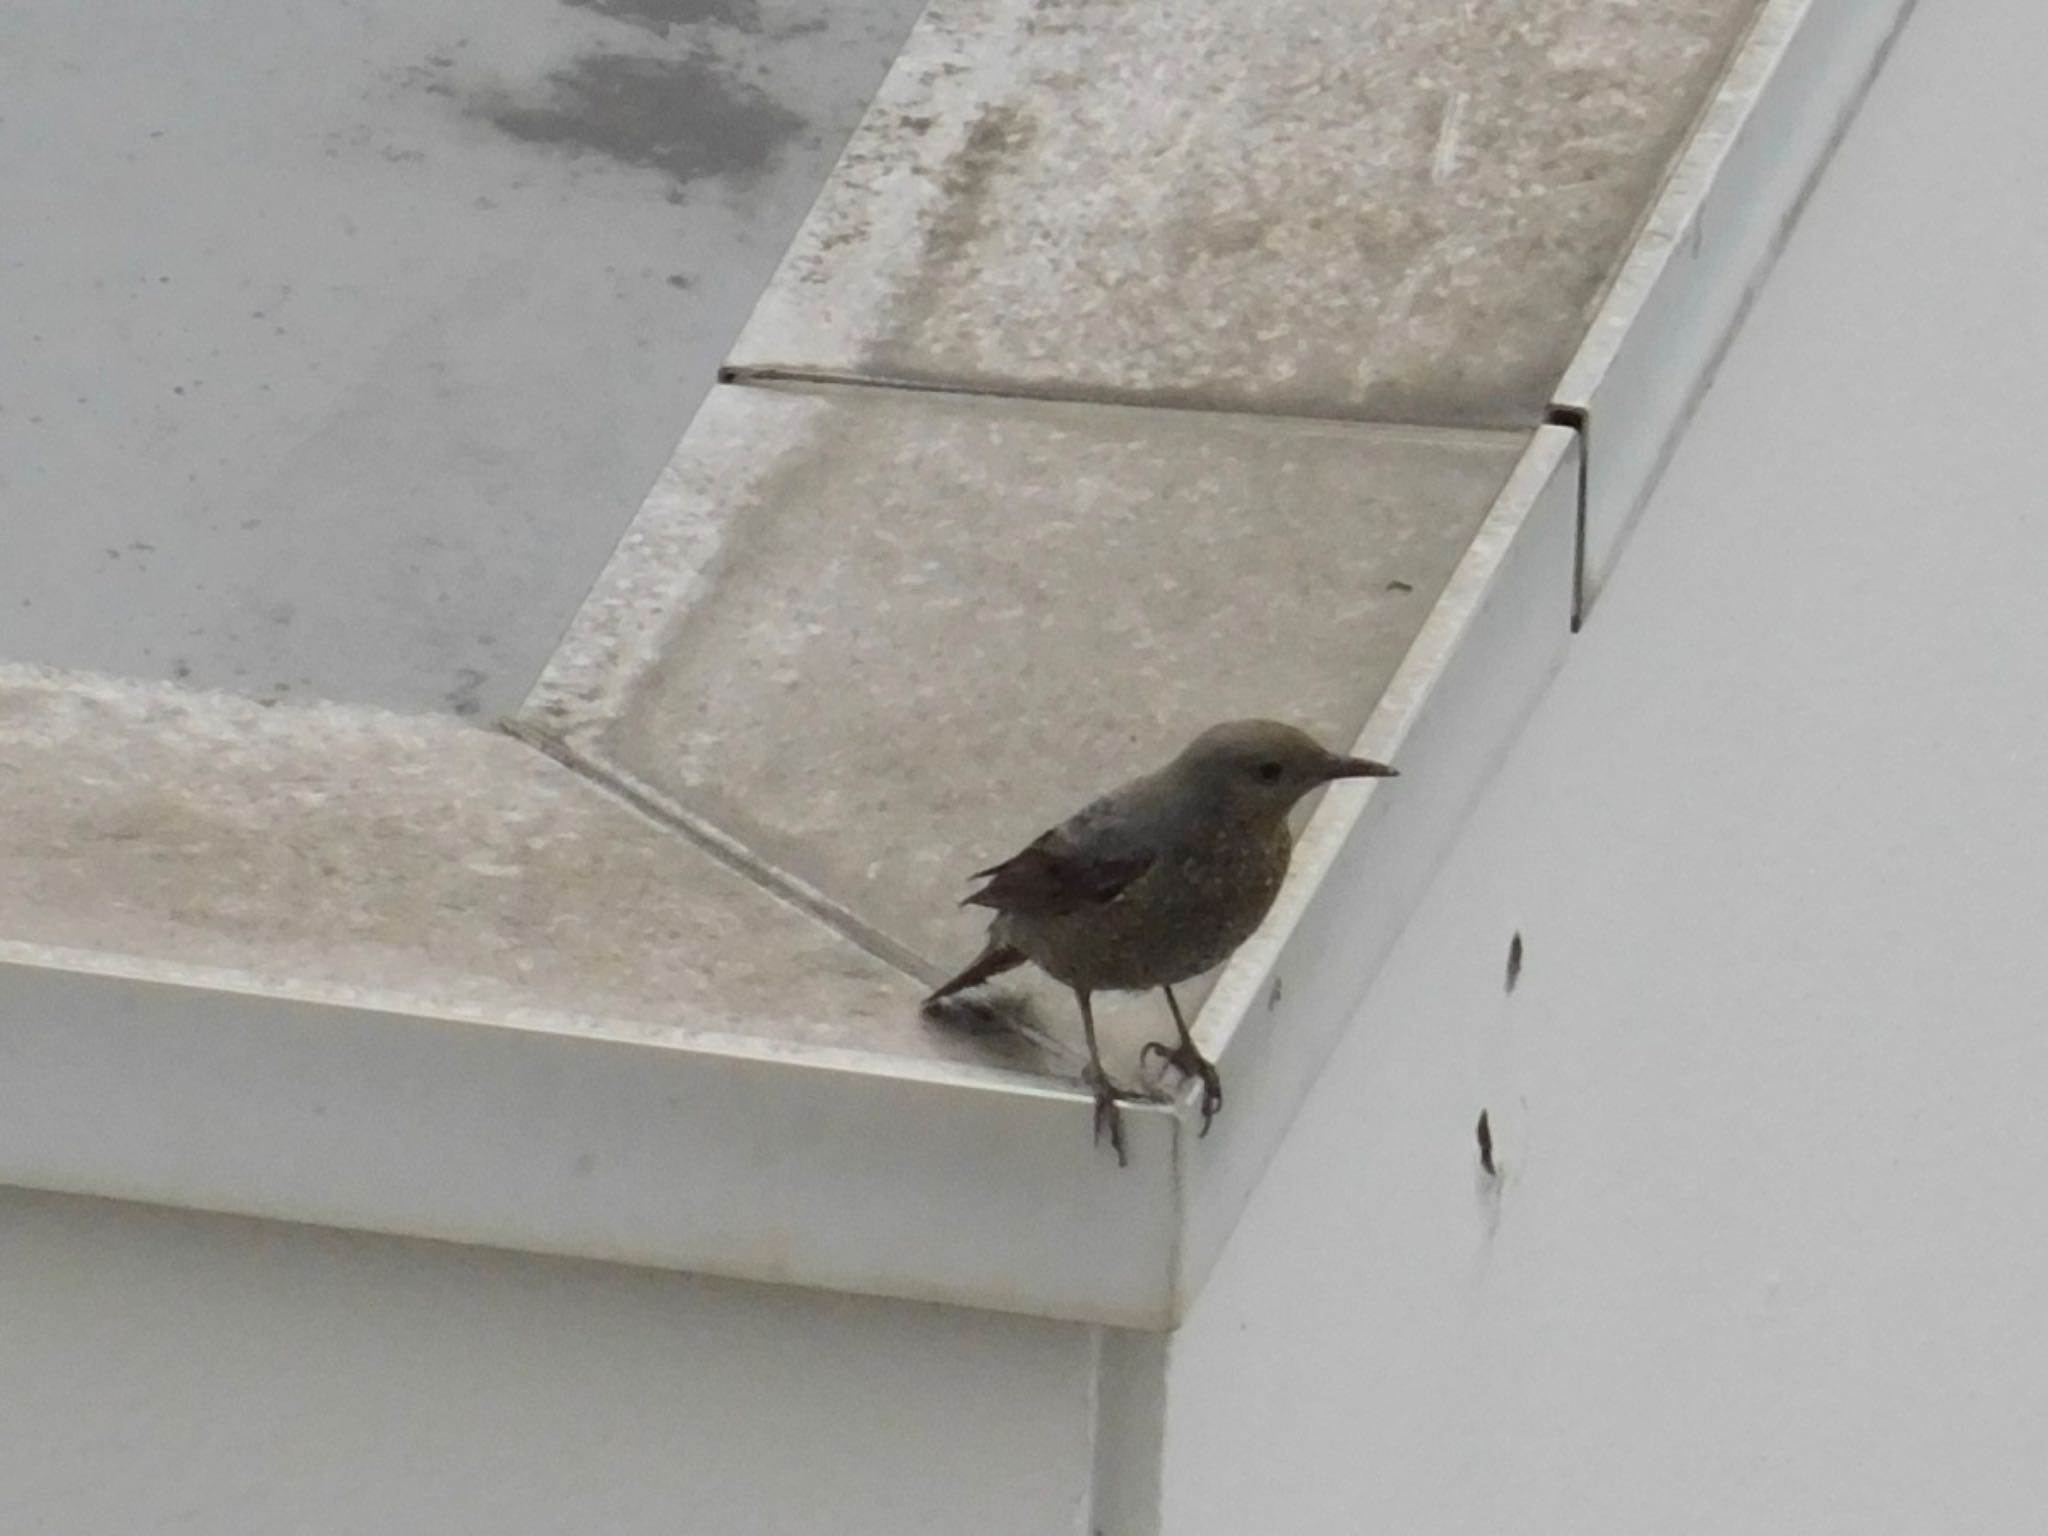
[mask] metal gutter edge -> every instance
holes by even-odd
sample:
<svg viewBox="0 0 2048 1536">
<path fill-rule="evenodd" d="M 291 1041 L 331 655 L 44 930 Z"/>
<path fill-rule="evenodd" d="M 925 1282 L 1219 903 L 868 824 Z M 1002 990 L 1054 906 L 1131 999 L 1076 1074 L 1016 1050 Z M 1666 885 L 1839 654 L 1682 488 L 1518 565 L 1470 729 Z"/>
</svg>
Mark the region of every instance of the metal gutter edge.
<svg viewBox="0 0 2048 1536">
<path fill-rule="evenodd" d="M 745 1057 L 633 1039 L 148 979 L 69 963 L 16 946 L 0 958 L 7 1027 L 0 1041 L 0 1179 L 20 1187 L 1145 1329 L 1164 1328 L 1175 1220 L 1176 1116 L 1154 1105 L 1126 1112 L 1132 1166 L 1120 1172 L 1089 1139 L 1089 1100 L 1060 1086 L 818 1069 L 805 1051 Z"/>
<path fill-rule="evenodd" d="M 1567 654 L 1581 450 L 1571 430 L 1553 426 L 1539 429 L 1361 734 L 1358 753 L 1399 762 L 1402 778 L 1377 782 L 1368 796 L 1331 796 L 1319 807 L 1297 846 L 1296 871 L 1266 927 L 1227 966 L 1196 1025 L 1230 1085 L 1231 1113 L 1208 1138 L 1181 1137 L 1186 1199 L 1174 1307 L 1177 1321 L 1187 1310 L 1311 1087 L 1415 909 L 1474 803 Z"/>
<path fill-rule="evenodd" d="M 1768 273 L 1807 196 L 1909 13 L 1914 0 L 1767 0 L 1675 165 L 1555 393 L 1551 419 L 1578 427 L 1585 437 L 1584 534 L 1575 625 L 1590 613 L 1650 492 L 1749 303 Z"/>
</svg>

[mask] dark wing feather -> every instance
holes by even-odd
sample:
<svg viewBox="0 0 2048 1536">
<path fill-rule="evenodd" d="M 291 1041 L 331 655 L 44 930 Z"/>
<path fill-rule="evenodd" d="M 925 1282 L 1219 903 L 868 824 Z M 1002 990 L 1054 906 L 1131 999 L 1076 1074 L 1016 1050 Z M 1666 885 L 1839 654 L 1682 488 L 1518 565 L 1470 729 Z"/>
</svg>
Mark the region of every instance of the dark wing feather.
<svg viewBox="0 0 2048 1536">
<path fill-rule="evenodd" d="M 1046 833 L 1018 854 L 971 877 L 989 882 L 963 900 L 962 905 L 979 905 L 1027 916 L 1057 916 L 1113 900 L 1151 866 L 1154 857 L 1148 854 L 1117 858 L 1090 856 L 1064 845 L 1057 831 Z"/>
</svg>

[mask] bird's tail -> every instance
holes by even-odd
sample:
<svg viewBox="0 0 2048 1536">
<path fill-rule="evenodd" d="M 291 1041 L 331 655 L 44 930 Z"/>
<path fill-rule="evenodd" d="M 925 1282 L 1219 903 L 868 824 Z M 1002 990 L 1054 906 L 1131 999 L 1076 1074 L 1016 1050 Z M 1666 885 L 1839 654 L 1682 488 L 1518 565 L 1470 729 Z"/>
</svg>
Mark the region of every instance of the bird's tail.
<svg viewBox="0 0 2048 1536">
<path fill-rule="evenodd" d="M 934 990 L 925 1000 L 927 1004 L 937 1002 L 953 994 L 979 985 L 997 975 L 1024 963 L 1026 955 L 998 939 L 991 938 L 979 956 L 957 975 Z"/>
</svg>

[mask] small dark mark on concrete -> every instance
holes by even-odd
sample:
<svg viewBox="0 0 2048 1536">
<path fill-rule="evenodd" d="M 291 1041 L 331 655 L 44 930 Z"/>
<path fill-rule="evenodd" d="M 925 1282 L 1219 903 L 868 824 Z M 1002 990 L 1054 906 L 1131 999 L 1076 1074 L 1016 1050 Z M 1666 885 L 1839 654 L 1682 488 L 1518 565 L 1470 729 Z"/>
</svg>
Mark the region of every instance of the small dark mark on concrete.
<svg viewBox="0 0 2048 1536">
<path fill-rule="evenodd" d="M 1282 1000 L 1284 993 L 1284 987 L 1283 978 L 1276 976 L 1269 991 L 1267 1003 L 1268 1012 L 1277 1007 Z"/>
<path fill-rule="evenodd" d="M 994 1061 L 1024 1069 L 1045 1070 L 1050 1063 L 1047 1047 L 1050 1041 L 1029 999 L 1022 995 L 999 991 L 972 998 L 952 997 L 936 1002 L 927 1000 L 919 1009 L 920 1018 L 930 1026 L 970 1039 Z"/>
<path fill-rule="evenodd" d="M 156 546 L 152 543 L 144 541 L 131 541 L 127 547 L 132 551 L 151 553 L 155 552 Z"/>
<path fill-rule="evenodd" d="M 693 279 L 686 274 L 677 273 L 669 275 L 666 279 L 667 285 L 680 290 L 690 288 L 693 284 Z"/>
<path fill-rule="evenodd" d="M 1512 937 L 1508 952 L 1505 974 L 1505 991 L 1511 994 L 1516 988 L 1523 965 L 1524 946 L 1521 934 L 1517 930 Z"/>
<path fill-rule="evenodd" d="M 481 708 L 478 692 L 486 680 L 485 674 L 476 668 L 460 668 L 457 673 L 457 686 L 445 694 L 445 702 L 456 715 L 467 718 L 477 715 Z"/>
<path fill-rule="evenodd" d="M 1387 581 L 1385 590 L 1398 593 L 1411 593 L 1415 590 L 1412 584 L 1403 580 L 1396 579 Z"/>
<path fill-rule="evenodd" d="M 1013 103 L 986 105 L 939 177 L 946 198 L 926 237 L 926 261 L 933 271 L 972 259 L 973 248 L 994 213 L 995 186 L 1003 167 L 1024 153 L 1037 134 L 1037 122 L 1024 107 Z"/>
<path fill-rule="evenodd" d="M 1489 1177 L 1498 1177 L 1498 1172 L 1494 1159 L 1493 1144 L 1488 1112 L 1483 1109 L 1477 1121 L 1476 1132 L 1481 1165 Z"/>
<path fill-rule="evenodd" d="M 182 681 L 191 677 L 192 669 L 189 662 L 181 658 L 173 661 L 172 672 L 174 679 Z"/>
</svg>

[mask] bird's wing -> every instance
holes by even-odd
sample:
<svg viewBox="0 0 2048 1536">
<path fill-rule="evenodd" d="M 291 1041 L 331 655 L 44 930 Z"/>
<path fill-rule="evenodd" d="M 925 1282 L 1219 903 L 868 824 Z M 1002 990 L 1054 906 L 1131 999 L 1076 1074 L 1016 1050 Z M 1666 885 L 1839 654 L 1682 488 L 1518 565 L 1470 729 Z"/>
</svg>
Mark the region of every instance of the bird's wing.
<svg viewBox="0 0 2048 1536">
<path fill-rule="evenodd" d="M 1004 862 L 974 874 L 973 878 L 989 882 L 963 900 L 963 905 L 973 904 L 1028 916 L 1057 916 L 1111 901 L 1149 868 L 1154 858 L 1150 853 L 1109 856 L 1089 853 L 1071 846 L 1055 828 Z"/>
</svg>

